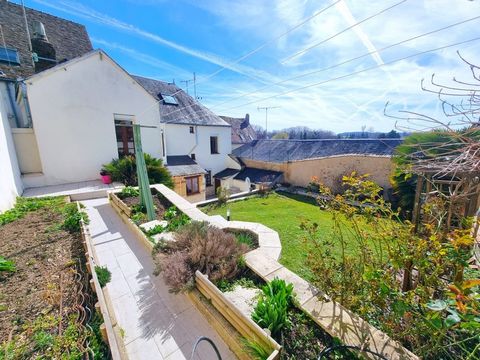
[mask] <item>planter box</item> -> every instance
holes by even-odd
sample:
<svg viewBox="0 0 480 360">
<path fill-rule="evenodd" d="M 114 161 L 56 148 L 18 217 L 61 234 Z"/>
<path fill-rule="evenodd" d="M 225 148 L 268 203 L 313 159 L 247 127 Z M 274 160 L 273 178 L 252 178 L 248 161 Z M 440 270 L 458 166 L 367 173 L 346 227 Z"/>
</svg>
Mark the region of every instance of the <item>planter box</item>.
<svg viewBox="0 0 480 360">
<path fill-rule="evenodd" d="M 116 206 L 120 210 L 128 217 L 130 218 L 132 210 L 115 194 L 119 192 L 119 191 L 115 192 L 109 192 L 109 195 L 108 195 L 110 202 Z"/>
<path fill-rule="evenodd" d="M 108 197 L 111 205 L 121 218 L 123 222 L 127 225 L 141 243 L 145 245 L 150 251 L 153 250 L 154 245 L 145 234 L 130 218 L 130 217 L 125 210 L 125 208 L 130 210 L 115 194 L 114 192 L 109 192 Z"/>
<path fill-rule="evenodd" d="M 269 334 L 243 313 L 229 300 L 222 293 L 207 277 L 198 271 L 196 271 L 195 281 L 197 289 L 206 297 L 220 314 L 244 337 L 248 340 L 256 343 L 271 353 L 267 360 L 273 360 L 280 359 L 281 347 Z"/>
</svg>

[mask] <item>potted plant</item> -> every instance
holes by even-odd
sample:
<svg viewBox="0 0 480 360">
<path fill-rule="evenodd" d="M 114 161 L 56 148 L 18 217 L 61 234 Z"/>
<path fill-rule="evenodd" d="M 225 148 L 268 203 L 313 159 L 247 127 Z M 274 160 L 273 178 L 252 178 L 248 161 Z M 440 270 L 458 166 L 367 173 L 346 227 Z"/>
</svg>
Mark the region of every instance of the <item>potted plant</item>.
<svg viewBox="0 0 480 360">
<path fill-rule="evenodd" d="M 111 175 L 104 169 L 103 168 L 100 172 L 100 174 L 102 181 L 104 184 L 108 184 L 112 183 Z"/>
</svg>

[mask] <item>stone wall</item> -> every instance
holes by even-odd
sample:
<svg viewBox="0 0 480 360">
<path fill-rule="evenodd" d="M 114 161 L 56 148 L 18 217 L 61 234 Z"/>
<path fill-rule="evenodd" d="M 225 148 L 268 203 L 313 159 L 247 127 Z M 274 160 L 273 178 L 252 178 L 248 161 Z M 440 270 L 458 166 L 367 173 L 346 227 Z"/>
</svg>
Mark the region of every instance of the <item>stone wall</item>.
<svg viewBox="0 0 480 360">
<path fill-rule="evenodd" d="M 390 157 L 384 156 L 373 156 L 347 155 L 340 156 L 279 163 L 264 162 L 242 158 L 246 166 L 250 167 L 284 172 L 284 181 L 293 185 L 306 187 L 313 177 L 317 177 L 319 181 L 334 189 L 340 183 L 341 177 L 355 171 L 359 174 L 369 174 L 371 179 L 384 188 L 387 189 L 391 188 L 389 177 L 391 173 L 393 165 Z"/>
<path fill-rule="evenodd" d="M 58 61 L 69 60 L 80 56 L 92 50 L 92 45 L 86 30 L 84 26 L 34 9 L 26 8 L 27 21 L 29 26 L 30 35 L 33 36 L 33 23 L 35 20 L 43 22 L 48 40 L 54 46 L 56 53 L 56 57 Z M 6 47 L 18 50 L 21 66 L 0 62 L 0 69 L 10 78 L 27 77 L 35 73 L 32 59 L 32 55 L 29 49 L 29 40 L 25 25 L 25 21 L 22 8 L 20 5 L 4 0 L 0 0 L 0 23 L 2 27 Z M 3 45 L 3 39 L 1 39 Z"/>
</svg>

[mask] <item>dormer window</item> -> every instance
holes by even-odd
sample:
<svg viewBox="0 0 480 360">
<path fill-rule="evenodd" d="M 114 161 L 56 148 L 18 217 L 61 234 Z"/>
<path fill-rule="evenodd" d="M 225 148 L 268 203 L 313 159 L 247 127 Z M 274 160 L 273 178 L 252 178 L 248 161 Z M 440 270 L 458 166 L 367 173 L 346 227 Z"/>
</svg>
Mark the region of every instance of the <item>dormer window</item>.
<svg viewBox="0 0 480 360">
<path fill-rule="evenodd" d="M 177 100 L 173 95 L 161 94 L 160 95 L 162 99 L 164 104 L 169 105 L 178 105 L 178 101 Z"/>
</svg>

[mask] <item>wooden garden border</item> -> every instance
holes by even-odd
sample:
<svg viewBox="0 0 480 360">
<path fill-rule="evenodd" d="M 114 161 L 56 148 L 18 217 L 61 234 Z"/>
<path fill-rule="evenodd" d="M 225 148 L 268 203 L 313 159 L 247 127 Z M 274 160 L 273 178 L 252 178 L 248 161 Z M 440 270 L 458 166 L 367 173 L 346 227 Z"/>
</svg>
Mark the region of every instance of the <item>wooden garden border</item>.
<svg viewBox="0 0 480 360">
<path fill-rule="evenodd" d="M 145 245 L 150 251 L 153 250 L 154 245 L 149 239 L 146 235 L 130 218 L 131 211 L 126 204 L 121 201 L 116 194 L 116 193 L 120 191 L 112 191 L 108 192 L 108 196 L 110 203 L 114 209 L 121 218 L 123 222 L 127 225 L 141 243 Z M 128 211 L 124 210 L 127 209 Z"/>
<path fill-rule="evenodd" d="M 271 353 L 267 360 L 275 360 L 280 359 L 280 356 L 282 347 L 264 330 L 251 319 L 244 314 L 228 299 L 222 293 L 206 276 L 197 270 L 195 274 L 195 281 L 197 289 L 209 300 L 218 312 L 223 315 L 234 328 L 244 337 L 248 340 L 256 343 L 265 349 L 268 349 Z"/>
<path fill-rule="evenodd" d="M 85 251 L 85 255 L 87 260 L 86 267 L 92 278 L 90 281 L 93 290 L 96 294 L 98 301 L 95 305 L 95 308 L 99 310 L 104 322 L 100 325 L 100 329 L 103 339 L 109 346 L 111 355 L 113 360 L 124 360 L 128 359 L 124 348 L 120 345 L 121 341 L 116 337 L 120 335 L 114 328 L 116 321 L 113 311 L 111 313 L 107 302 L 108 295 L 105 295 L 96 275 L 95 266 L 98 262 L 93 246 L 91 237 L 88 229 L 83 219 L 80 219 L 81 234 Z M 78 211 L 82 211 L 79 201 L 77 204 Z"/>
</svg>

